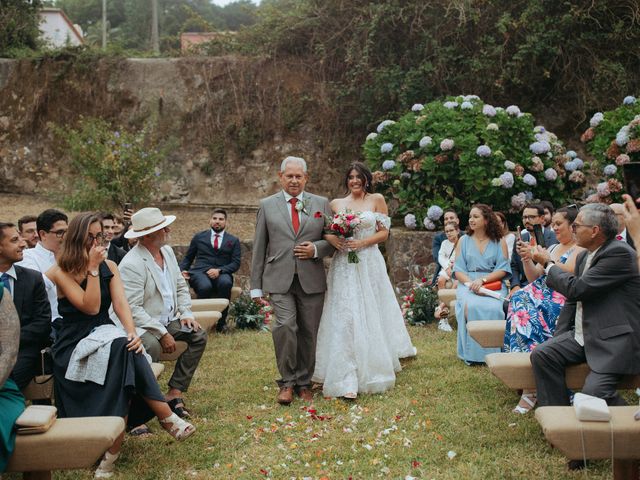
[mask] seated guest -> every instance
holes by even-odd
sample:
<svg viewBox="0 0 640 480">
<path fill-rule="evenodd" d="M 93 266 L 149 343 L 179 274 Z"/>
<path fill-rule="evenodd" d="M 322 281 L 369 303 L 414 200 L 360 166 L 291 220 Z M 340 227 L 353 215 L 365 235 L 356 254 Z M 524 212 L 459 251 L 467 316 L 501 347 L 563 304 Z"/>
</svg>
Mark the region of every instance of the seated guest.
<svg viewBox="0 0 640 480">
<path fill-rule="evenodd" d="M 534 263 L 531 257 L 531 247 L 521 242 L 519 252 L 529 284 L 515 293 L 510 298 L 507 316 L 503 351 L 508 352 L 530 352 L 540 344 L 552 337 L 555 331 L 556 321 L 565 302 L 565 297 L 547 286 L 543 267 Z M 560 208 L 554 215 L 552 225 L 556 236 L 560 243 L 553 245 L 548 249 L 551 259 L 558 267 L 567 272 L 573 272 L 577 255 L 584 250 L 576 246 L 571 226 L 578 212 L 577 208 Z M 524 390 L 519 404 L 515 407 L 514 412 L 524 414 L 532 409 L 536 401 L 536 390 Z"/>
<path fill-rule="evenodd" d="M 124 233 L 130 228 L 131 224 L 130 220 L 134 210 L 128 209 L 123 212 L 123 216 L 114 215 L 114 233 L 113 237 L 111 241 L 113 244 L 127 252 L 129 251 L 132 245 L 130 241 L 124 237 Z"/>
<path fill-rule="evenodd" d="M 100 220 L 102 225 L 106 251 L 108 252 L 107 258 L 117 264 L 119 264 L 122 259 L 126 255 L 126 251 L 112 242 L 115 232 L 115 224 L 114 215 L 105 212 L 100 214 Z"/>
<path fill-rule="evenodd" d="M 34 248 L 38 242 L 37 223 L 36 224 L 37 217 L 31 215 L 27 215 L 22 217 L 18 220 L 18 229 L 20 234 L 27 244 L 27 248 Z"/>
<path fill-rule="evenodd" d="M 177 360 L 174 372 L 168 383 L 169 388 L 166 398 L 173 410 L 181 417 L 189 417 L 182 395 L 187 391 L 206 346 L 208 334 L 194 319 L 191 310 L 191 299 L 188 287 L 181 273 L 172 248 L 167 244 L 170 230 L 169 225 L 175 220 L 175 216 L 164 216 L 158 208 L 143 208 L 132 215 L 132 229 L 125 233 L 126 238 L 138 238 L 138 244 L 130 250 L 119 266 L 126 294 L 136 326 L 145 330 L 142 340 L 148 354 L 156 361 L 162 352 L 170 353 L 176 350 L 176 340 L 186 341 L 189 347 Z"/>
<path fill-rule="evenodd" d="M 635 243 L 631 235 L 628 235 L 625 220 L 625 216 L 624 212 L 625 208 L 623 204 L 614 203 L 610 205 L 615 214 L 618 224 L 618 228 L 616 238 L 618 240 L 627 242 L 631 247 L 635 249 Z"/>
<path fill-rule="evenodd" d="M 523 211 L 522 217 L 525 230 L 521 234 L 521 240 L 535 246 L 534 225 L 544 225 L 544 208 L 538 204 L 526 205 Z M 526 276 L 523 269 L 522 261 L 515 245 L 513 246 L 511 257 L 511 288 L 510 295 L 528 284 Z M 557 243 L 557 240 L 551 229 L 543 230 L 545 245 L 547 248 Z"/>
<path fill-rule="evenodd" d="M 502 300 L 483 295 L 478 291 L 483 285 L 498 282 L 499 288 L 495 291 L 503 297 L 508 294 L 504 281 L 510 272 L 506 243 L 502 238 L 502 229 L 492 209 L 485 204 L 477 204 L 471 209 L 467 234 L 460 239 L 456 248 L 454 274 L 458 281 L 456 305 L 456 316 L 458 324 L 458 335 L 457 350 L 458 356 L 468 364 L 482 363 L 486 354 L 498 352 L 499 349 L 483 348 L 469 336 L 466 327 L 467 322 L 475 320 L 491 320 L 504 319 Z"/>
<path fill-rule="evenodd" d="M 12 298 L 20 320 L 20 343 L 17 361 L 11 376 L 19 388 L 23 389 L 33 378 L 41 372 L 41 350 L 50 344 L 51 322 L 51 311 L 43 278 L 40 272 L 14 265 L 23 259 L 23 251 L 26 247 L 26 242 L 22 238 L 13 224 L 0 222 L 0 281 L 4 286 L 6 295 Z"/>
<path fill-rule="evenodd" d="M 239 269 L 241 260 L 240 242 L 238 238 L 225 231 L 227 219 L 226 211 L 222 209 L 215 209 L 209 222 L 210 228 L 195 235 L 184 258 L 180 264 L 180 268 L 185 279 L 187 279 L 199 298 L 225 298 L 230 300 L 231 292 L 233 285 L 233 274 Z M 228 307 L 224 312 L 216 327 L 217 331 L 221 332 L 225 330 L 225 321 Z"/>
<path fill-rule="evenodd" d="M 439 232 L 434 236 L 432 243 L 432 256 L 436 261 L 436 271 L 435 271 L 432 283 L 435 285 L 437 282 L 438 276 L 440 272 L 441 267 L 437 260 L 438 260 L 439 256 L 439 251 L 441 247 L 442 243 L 447 237 L 445 231 Z M 457 214 L 453 209 L 448 209 L 444 211 L 443 221 L 444 225 L 452 222 L 458 225 L 459 229 L 459 219 Z"/>
<path fill-rule="evenodd" d="M 505 215 L 501 212 L 496 212 L 496 215 L 500 224 L 502 228 L 503 237 L 506 243 L 509 256 L 508 260 L 510 261 L 512 256 L 516 238 L 515 234 L 510 232 L 508 223 Z"/>
<path fill-rule="evenodd" d="M 114 218 L 114 225 L 113 229 L 114 237 L 117 237 L 123 234 L 125 230 L 125 226 L 124 221 L 122 216 L 114 214 L 113 216 Z"/>
<path fill-rule="evenodd" d="M 552 261 L 548 252 L 536 246 L 533 256 L 534 261 L 545 266 L 548 286 L 566 297 L 566 302 L 558 319 L 554 337 L 533 350 L 531 360 L 536 381 L 538 403 L 542 406 L 569 405 L 569 397 L 565 380 L 565 368 L 570 365 L 586 362 L 590 369 L 581 392 L 607 400 L 608 405 L 626 405 L 617 392 L 617 384 L 626 375 L 636 375 L 640 373 L 640 279 L 636 253 L 627 243 L 615 240 L 618 225 L 615 214 L 606 204 L 589 204 L 582 207 L 573 225 L 577 244 L 585 248 L 576 261 L 575 273 L 566 272 Z"/>
<path fill-rule="evenodd" d="M 5 471 L 9 460 L 14 450 L 16 434 L 15 422 L 25 409 L 25 400 L 16 384 L 9 376 L 14 366 L 17 356 L 20 333 L 20 325 L 17 313 L 7 292 L 0 282 L 0 475 Z"/>
<path fill-rule="evenodd" d="M 442 243 L 439 250 L 438 263 L 440 267 L 440 271 L 438 275 L 438 288 L 457 288 L 457 282 L 452 277 L 452 272 L 455 261 L 455 249 L 460 237 L 459 236 L 459 225 L 454 222 L 450 222 L 445 225 L 444 230 L 446 238 Z"/>
<path fill-rule="evenodd" d="M 543 234 L 547 235 L 554 242 L 550 244 L 554 244 L 557 243 L 556 240 L 552 225 L 552 221 L 555 210 L 554 206 L 552 202 L 546 200 L 542 200 L 539 204 L 543 207 L 544 213 L 543 230 Z"/>
<path fill-rule="evenodd" d="M 58 264 L 46 273 L 58 287 L 61 324 L 53 349 L 56 405 L 59 417 L 118 416 L 127 418 L 129 425 L 138 425 L 156 416 L 165 430 L 178 440 L 189 437 L 196 429 L 172 412 L 160 390 L 149 363 L 143 352 L 142 342 L 136 331 L 117 267 L 113 262 L 105 259 L 106 251 L 103 242 L 102 227 L 98 216 L 89 212 L 79 214 L 72 220 L 61 251 L 58 256 Z M 112 472 L 122 444 L 123 434 L 106 453 L 96 472 L 97 479 Z M 95 343 L 102 342 L 95 356 L 83 355 L 87 336 Z M 111 305 L 125 330 L 116 327 L 110 320 L 109 312 Z M 92 367 L 75 368 L 83 360 Z M 106 357 L 100 353 L 105 350 L 109 353 Z"/>
<path fill-rule="evenodd" d="M 57 294 L 55 285 L 45 274 L 50 268 L 56 265 L 56 258 L 61 246 L 68 227 L 68 218 L 63 212 L 53 209 L 48 209 L 41 213 L 37 218 L 37 225 L 39 241 L 35 248 L 23 251 L 23 260 L 16 265 L 35 270 L 39 272 L 43 275 L 44 281 L 51 310 L 52 322 L 59 318 L 57 304 Z"/>
</svg>

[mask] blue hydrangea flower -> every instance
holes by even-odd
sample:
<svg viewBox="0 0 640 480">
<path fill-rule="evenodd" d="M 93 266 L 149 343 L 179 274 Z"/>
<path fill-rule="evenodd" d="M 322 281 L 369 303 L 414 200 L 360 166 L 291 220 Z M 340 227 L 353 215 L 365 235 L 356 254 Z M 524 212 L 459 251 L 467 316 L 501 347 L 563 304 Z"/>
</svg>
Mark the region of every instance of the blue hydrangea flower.
<svg viewBox="0 0 640 480">
<path fill-rule="evenodd" d="M 481 145 L 477 147 L 476 152 L 477 155 L 483 157 L 488 157 L 492 154 L 490 147 L 486 145 Z"/>
<path fill-rule="evenodd" d="M 489 117 L 493 117 L 497 114 L 497 110 L 492 105 L 486 104 L 483 107 L 483 111 L 482 109 L 483 114 Z"/>
<path fill-rule="evenodd" d="M 386 171 L 389 170 L 393 169 L 396 165 L 396 162 L 393 160 L 385 160 L 382 164 L 382 169 Z"/>
<path fill-rule="evenodd" d="M 549 168 L 545 170 L 544 175 L 545 179 L 549 181 L 554 181 L 556 180 L 558 175 L 556 170 L 553 169 L 553 168 Z"/>
<path fill-rule="evenodd" d="M 590 120 L 590 126 L 592 127 L 596 127 L 603 121 L 604 117 L 604 116 L 602 112 L 596 112 L 592 117 Z"/>
<path fill-rule="evenodd" d="M 577 157 L 577 153 L 575 151 L 571 150 L 570 150 L 566 152 L 566 155 L 572 159 L 575 159 Z"/>
<path fill-rule="evenodd" d="M 518 106 L 513 105 L 506 107 L 506 113 L 512 116 L 516 116 L 520 115 L 521 112 Z"/>
<path fill-rule="evenodd" d="M 404 218 L 404 223 L 407 228 L 411 229 L 415 229 L 417 225 L 416 218 L 414 214 L 406 214 Z"/>
<path fill-rule="evenodd" d="M 420 139 L 419 145 L 421 148 L 425 148 L 426 147 L 432 143 L 432 138 L 429 136 L 425 136 Z"/>
<path fill-rule="evenodd" d="M 514 184 L 514 177 L 512 173 L 510 172 L 505 172 L 499 176 L 500 179 L 504 188 L 512 188 Z"/>
<path fill-rule="evenodd" d="M 423 224 L 427 230 L 435 230 L 436 226 L 434 222 L 427 217 L 425 217 L 423 221 Z"/>
<path fill-rule="evenodd" d="M 617 145 L 621 147 L 625 145 L 629 142 L 629 126 L 623 126 L 616 135 L 616 139 L 615 141 Z"/>
<path fill-rule="evenodd" d="M 428 210 L 427 213 L 427 217 L 433 221 L 437 221 L 441 218 L 443 214 L 443 210 L 440 206 L 436 205 L 432 205 Z"/>
<path fill-rule="evenodd" d="M 545 131 L 546 131 L 544 126 L 539 125 L 539 126 L 534 127 L 533 132 L 536 133 L 545 133 Z"/>
<path fill-rule="evenodd" d="M 473 100 L 480 100 L 480 97 L 476 95 L 466 95 L 462 97 L 463 99 L 463 101 L 467 101 L 469 102 Z"/>
<path fill-rule="evenodd" d="M 533 143 L 532 143 L 529 148 L 533 153 L 537 155 L 541 155 L 546 153 L 550 151 L 551 147 L 549 143 L 545 141 L 538 141 Z"/>
<path fill-rule="evenodd" d="M 407 179 L 411 178 L 411 174 L 408 172 L 404 172 L 400 174 L 401 178 L 406 179 Z"/>
<path fill-rule="evenodd" d="M 471 109 L 473 108 L 473 104 L 472 103 L 468 101 L 464 101 L 460 106 L 460 108 L 464 110 Z"/>
<path fill-rule="evenodd" d="M 520 192 L 520 193 L 511 197 L 511 204 L 514 209 L 519 211 L 520 210 L 525 206 L 527 202 L 527 198 L 525 193 L 524 192 Z"/>
<path fill-rule="evenodd" d="M 419 112 L 423 110 L 424 109 L 424 105 L 419 103 L 417 103 L 413 105 L 411 109 L 414 112 Z"/>
<path fill-rule="evenodd" d="M 517 165 L 513 162 L 509 160 L 506 160 L 504 163 L 504 167 L 508 170 L 514 170 L 516 166 Z"/>
<path fill-rule="evenodd" d="M 580 170 L 581 169 L 584 167 L 584 161 L 581 159 L 577 157 L 573 159 L 573 161 L 576 165 L 576 169 Z"/>
<path fill-rule="evenodd" d="M 617 171 L 617 167 L 616 166 L 612 164 L 609 164 L 605 166 L 603 170 L 604 175 L 609 176 L 615 175 Z"/>
<path fill-rule="evenodd" d="M 575 161 L 571 160 L 571 161 L 565 163 L 564 166 L 565 170 L 569 172 L 575 171 L 577 169 L 577 165 Z"/>
<path fill-rule="evenodd" d="M 457 107 L 458 105 L 458 103 L 454 101 L 448 101 L 444 103 L 443 106 L 448 109 L 453 109 Z"/>
<path fill-rule="evenodd" d="M 376 129 L 378 133 L 380 133 L 387 127 L 396 123 L 392 120 L 384 120 L 378 125 L 377 129 Z"/>
<path fill-rule="evenodd" d="M 392 143 L 386 142 L 387 143 L 383 143 L 380 148 L 381 153 L 388 153 L 392 151 L 394 147 Z"/>
<path fill-rule="evenodd" d="M 632 96 L 626 96 L 623 100 L 623 104 L 626 105 L 634 105 L 636 102 L 636 97 Z"/>
<path fill-rule="evenodd" d="M 523 180 L 524 183 L 530 186 L 534 186 L 538 183 L 537 182 L 536 178 L 532 175 L 527 173 L 527 174 L 524 175 Z"/>
<path fill-rule="evenodd" d="M 368 134 L 366 138 L 366 141 L 374 140 L 378 135 L 378 133 L 374 132 L 372 132 Z"/>
<path fill-rule="evenodd" d="M 530 191 L 527 191 L 523 192 L 527 201 L 529 202 L 533 200 L 534 198 L 534 194 Z"/>
</svg>

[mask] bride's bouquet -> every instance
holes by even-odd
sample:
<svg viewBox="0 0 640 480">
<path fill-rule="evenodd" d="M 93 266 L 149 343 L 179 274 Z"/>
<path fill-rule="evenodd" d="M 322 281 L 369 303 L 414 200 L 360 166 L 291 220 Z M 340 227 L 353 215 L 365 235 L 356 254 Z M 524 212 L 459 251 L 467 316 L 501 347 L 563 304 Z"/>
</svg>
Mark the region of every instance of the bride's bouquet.
<svg viewBox="0 0 640 480">
<path fill-rule="evenodd" d="M 361 214 L 348 209 L 337 213 L 331 217 L 328 216 L 322 212 L 318 211 L 314 214 L 315 218 L 324 218 L 325 228 L 326 233 L 338 236 L 348 240 L 352 238 L 356 231 L 360 226 L 362 221 Z M 359 259 L 356 251 L 350 250 L 348 252 L 348 263 L 359 263 Z"/>
</svg>

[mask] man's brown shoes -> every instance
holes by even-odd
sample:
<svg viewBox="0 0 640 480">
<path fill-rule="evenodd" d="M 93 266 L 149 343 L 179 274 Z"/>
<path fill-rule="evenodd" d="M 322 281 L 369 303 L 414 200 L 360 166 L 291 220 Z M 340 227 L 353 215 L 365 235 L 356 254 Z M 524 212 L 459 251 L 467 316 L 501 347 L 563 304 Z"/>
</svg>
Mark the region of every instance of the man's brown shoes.
<svg viewBox="0 0 640 480">
<path fill-rule="evenodd" d="M 277 399 L 277 403 L 281 404 L 282 405 L 289 405 L 293 400 L 293 387 L 280 387 L 279 394 L 278 392 Z"/>
<path fill-rule="evenodd" d="M 303 401 L 308 402 L 312 402 L 314 394 L 313 393 L 310 389 L 303 387 L 304 388 L 300 388 L 297 392 L 298 395 Z"/>
</svg>

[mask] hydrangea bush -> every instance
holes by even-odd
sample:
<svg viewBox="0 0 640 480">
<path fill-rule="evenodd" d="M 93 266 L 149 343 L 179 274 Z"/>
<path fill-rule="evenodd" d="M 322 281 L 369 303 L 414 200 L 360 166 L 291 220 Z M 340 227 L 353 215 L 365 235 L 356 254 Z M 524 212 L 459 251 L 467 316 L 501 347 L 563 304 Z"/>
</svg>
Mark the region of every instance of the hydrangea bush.
<svg viewBox="0 0 640 480">
<path fill-rule="evenodd" d="M 634 96 L 626 96 L 619 107 L 611 111 L 595 113 L 590 120 L 590 126 L 582 135 L 581 139 L 586 145 L 588 151 L 594 158 L 593 172 L 600 179 L 595 188 L 586 199 L 587 202 L 600 202 L 609 203 L 621 201 L 621 195 L 623 191 L 623 165 L 630 162 L 640 162 L 640 102 Z"/>
<path fill-rule="evenodd" d="M 554 134 L 534 124 L 533 117 L 512 104 L 505 109 L 486 104 L 475 95 L 446 98 L 442 101 L 414 105 L 409 112 L 396 121 L 388 119 L 378 125 L 375 132 L 368 135 L 363 147 L 366 160 L 374 173 L 374 182 L 378 191 L 384 194 L 394 210 L 394 216 L 403 217 L 407 228 L 435 229 L 442 218 L 442 209 L 453 208 L 460 214 L 466 214 L 474 203 L 480 202 L 489 204 L 499 211 L 517 213 L 527 201 L 537 198 L 549 200 L 558 205 L 572 203 L 581 196 L 585 181 L 584 169 L 588 166 L 572 152 L 567 152 Z"/>
</svg>

